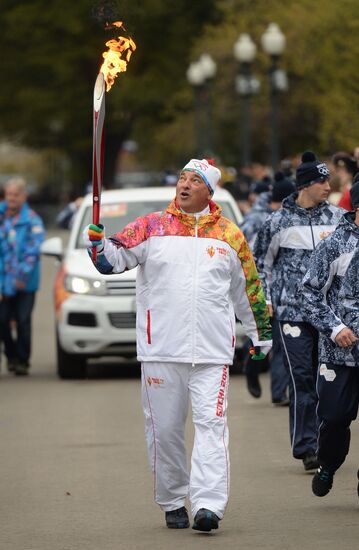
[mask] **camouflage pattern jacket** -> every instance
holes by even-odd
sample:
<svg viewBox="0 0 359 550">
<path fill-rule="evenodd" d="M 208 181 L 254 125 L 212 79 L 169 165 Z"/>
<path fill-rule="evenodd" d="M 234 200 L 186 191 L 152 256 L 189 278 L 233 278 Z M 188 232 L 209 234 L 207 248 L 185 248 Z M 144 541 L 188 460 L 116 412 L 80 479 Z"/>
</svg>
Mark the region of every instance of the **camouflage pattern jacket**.
<svg viewBox="0 0 359 550">
<path fill-rule="evenodd" d="M 335 338 L 340 331 L 348 325 L 359 337 L 359 284 L 358 280 L 359 266 L 359 228 L 354 222 L 354 213 L 349 211 L 344 217 L 336 230 L 318 246 L 311 258 L 308 270 L 303 280 L 304 307 L 308 320 L 321 333 L 319 346 L 320 362 L 359 367 L 355 362 L 353 354 L 354 348 L 341 348 L 335 342 Z"/>
<path fill-rule="evenodd" d="M 273 211 L 270 206 L 271 198 L 271 192 L 264 192 L 259 195 L 254 204 L 252 208 L 245 217 L 240 227 L 251 249 L 253 248 L 257 234 L 266 219 Z"/>
<path fill-rule="evenodd" d="M 324 201 L 316 207 L 308 209 L 302 208 L 295 203 L 299 193 L 295 192 L 284 200 L 282 208 L 273 213 L 265 222 L 258 233 L 254 248 L 254 255 L 268 304 L 272 304 L 277 319 L 281 321 L 303 322 L 308 321 L 303 311 L 302 280 L 308 268 L 310 256 L 321 240 L 334 231 L 345 211 Z"/>
<path fill-rule="evenodd" d="M 342 311 L 342 318 L 345 325 L 351 328 L 355 334 L 355 335 L 359 337 L 359 279 L 358 275 L 359 269 L 359 248 L 357 248 L 350 264 L 340 292 L 340 299 L 342 303 L 343 310 Z M 355 366 L 359 366 L 359 340 L 356 345 L 352 347 L 351 352 L 355 361 Z"/>
</svg>

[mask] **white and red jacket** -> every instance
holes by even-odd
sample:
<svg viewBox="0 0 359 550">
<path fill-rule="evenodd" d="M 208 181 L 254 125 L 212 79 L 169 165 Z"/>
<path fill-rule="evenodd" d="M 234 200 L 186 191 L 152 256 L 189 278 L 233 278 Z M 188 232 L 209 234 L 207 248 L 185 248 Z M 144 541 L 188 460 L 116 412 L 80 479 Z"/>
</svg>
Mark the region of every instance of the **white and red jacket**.
<svg viewBox="0 0 359 550">
<path fill-rule="evenodd" d="M 156 212 L 137 219 L 125 227 L 123 231 L 104 240 L 104 248 L 97 256 L 95 266 L 102 273 L 119 273 L 138 266 L 136 294 L 137 302 L 137 353 L 139 361 L 154 361 L 190 363 L 232 364 L 235 346 L 235 314 L 242 323 L 254 346 L 271 346 L 271 329 L 264 295 L 251 252 L 241 230 L 232 222 L 221 215 L 221 208 L 214 202 L 210 202 L 209 213 L 200 217 L 183 213 L 177 206 L 174 199 L 165 212 Z"/>
</svg>

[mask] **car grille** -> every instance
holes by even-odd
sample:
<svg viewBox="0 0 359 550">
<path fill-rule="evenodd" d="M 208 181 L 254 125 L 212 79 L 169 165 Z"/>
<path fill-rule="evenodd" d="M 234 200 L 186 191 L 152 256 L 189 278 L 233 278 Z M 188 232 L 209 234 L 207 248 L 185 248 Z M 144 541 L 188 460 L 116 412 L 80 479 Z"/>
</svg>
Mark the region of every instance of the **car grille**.
<svg viewBox="0 0 359 550">
<path fill-rule="evenodd" d="M 123 312 L 119 313 L 115 313 L 110 313 L 108 314 L 111 325 L 117 328 L 121 329 L 128 328 L 136 328 L 136 313 L 130 312 Z"/>
<path fill-rule="evenodd" d="M 96 317 L 93 313 L 71 312 L 70 311 L 68 318 L 68 324 L 74 326 L 92 327 L 96 327 L 97 326 L 97 322 Z"/>
<path fill-rule="evenodd" d="M 134 295 L 136 288 L 136 281 L 134 280 L 129 281 L 117 280 L 107 280 L 106 283 L 107 294 L 112 295 Z"/>
</svg>

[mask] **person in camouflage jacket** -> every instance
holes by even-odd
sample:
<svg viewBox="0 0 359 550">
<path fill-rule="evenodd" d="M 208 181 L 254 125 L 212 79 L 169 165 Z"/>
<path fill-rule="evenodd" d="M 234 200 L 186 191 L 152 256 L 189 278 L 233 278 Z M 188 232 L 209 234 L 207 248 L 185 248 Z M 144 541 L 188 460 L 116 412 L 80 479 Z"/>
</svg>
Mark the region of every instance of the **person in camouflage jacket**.
<svg viewBox="0 0 359 550">
<path fill-rule="evenodd" d="M 317 422 L 316 411 L 317 397 L 315 389 L 315 383 L 318 360 L 318 333 L 305 317 L 302 290 L 302 280 L 307 270 L 311 254 L 321 240 L 330 234 L 336 227 L 345 211 L 330 204 L 326 201 L 330 191 L 328 180 L 329 170 L 326 164 L 318 161 L 313 153 L 305 152 L 296 173 L 296 183 L 297 191 L 284 200 L 282 208 L 271 215 L 265 222 L 258 234 L 254 249 L 254 254 L 269 308 L 280 322 L 280 331 L 287 368 L 290 374 L 290 412 L 289 416 L 293 458 L 302 459 L 306 470 L 316 469 L 318 465 L 316 457 L 317 435 Z"/>
<path fill-rule="evenodd" d="M 317 381 L 319 426 L 318 449 L 319 468 L 312 480 L 312 492 L 318 496 L 325 496 L 332 487 L 334 474 L 344 461 L 349 450 L 351 421 L 357 417 L 359 398 L 359 359 L 358 355 L 359 315 L 359 176 L 357 182 L 351 189 L 351 199 L 356 210 L 345 215 L 335 232 L 317 247 L 310 261 L 309 268 L 303 280 L 304 290 L 303 294 L 305 314 L 314 327 L 320 332 L 319 358 L 320 362 Z"/>
<path fill-rule="evenodd" d="M 354 332 L 356 336 L 359 336 L 359 279 L 358 275 L 359 271 L 359 251 L 357 248 L 348 269 L 347 273 L 340 292 L 340 299 L 342 303 L 342 317 L 344 324 Z M 357 342 L 351 349 L 351 354 L 354 360 L 354 366 L 359 368 L 359 345 Z"/>
<path fill-rule="evenodd" d="M 270 204 L 272 200 L 272 195 L 271 191 L 260 193 L 252 208 L 245 217 L 240 227 L 250 247 L 253 248 L 253 247 L 258 231 L 262 225 L 265 220 L 273 211 Z"/>
<path fill-rule="evenodd" d="M 258 232 L 269 215 L 280 208 L 284 199 L 296 190 L 293 180 L 285 176 L 283 172 L 280 171 L 275 173 L 274 180 L 270 191 L 261 193 L 257 199 L 252 209 L 246 216 L 241 228 L 252 250 L 258 233 Z M 289 383 L 289 374 L 285 367 L 280 339 L 278 320 L 272 317 L 273 348 L 270 357 L 271 395 L 272 403 L 277 406 L 287 406 L 289 402 L 287 395 Z M 249 392 L 254 398 L 260 398 L 262 391 L 259 377 L 259 373 L 268 368 L 268 358 L 262 361 L 252 361 L 248 352 L 244 367 L 244 372 L 246 377 L 247 387 Z"/>
</svg>

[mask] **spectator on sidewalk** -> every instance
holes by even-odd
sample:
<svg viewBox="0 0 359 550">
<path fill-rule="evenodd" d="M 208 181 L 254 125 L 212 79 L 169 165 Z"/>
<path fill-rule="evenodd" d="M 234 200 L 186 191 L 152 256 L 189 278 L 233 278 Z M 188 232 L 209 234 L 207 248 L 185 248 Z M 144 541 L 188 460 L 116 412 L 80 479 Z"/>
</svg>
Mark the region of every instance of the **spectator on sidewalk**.
<svg viewBox="0 0 359 550">
<path fill-rule="evenodd" d="M 73 224 L 74 219 L 83 201 L 83 197 L 78 197 L 66 205 L 58 214 L 56 218 L 56 222 L 57 226 L 63 229 L 71 229 Z"/>
<path fill-rule="evenodd" d="M 335 175 L 338 177 L 340 184 L 341 197 L 338 203 L 338 206 L 348 211 L 352 211 L 352 206 L 350 196 L 350 191 L 353 179 L 358 170 L 356 159 L 346 152 L 339 152 L 333 155 L 332 161 L 334 166 Z"/>
<path fill-rule="evenodd" d="M 40 246 L 44 238 L 44 227 L 41 218 L 32 210 L 27 202 L 27 192 L 25 179 L 20 178 L 12 178 L 5 184 L 5 200 L 0 203 L 0 294 L 1 298 L 0 307 L 0 327 L 7 360 L 8 370 L 18 375 L 27 375 L 30 367 L 32 313 L 36 293 L 39 287 L 40 273 Z M 10 323 L 15 321 L 15 338 L 13 328 Z"/>
</svg>

